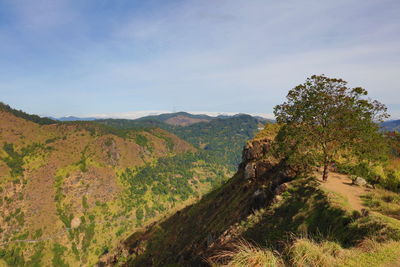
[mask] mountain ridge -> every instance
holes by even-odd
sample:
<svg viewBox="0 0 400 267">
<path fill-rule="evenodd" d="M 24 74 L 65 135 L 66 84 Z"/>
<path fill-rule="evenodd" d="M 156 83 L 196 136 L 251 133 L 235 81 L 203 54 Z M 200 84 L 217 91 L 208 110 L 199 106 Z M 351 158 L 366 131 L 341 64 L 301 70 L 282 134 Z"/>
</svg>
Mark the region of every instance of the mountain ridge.
<svg viewBox="0 0 400 267">
<path fill-rule="evenodd" d="M 387 131 L 395 131 L 400 132 L 400 120 L 388 120 L 390 121 L 386 121 L 382 123 L 381 122 L 381 126 Z"/>
<path fill-rule="evenodd" d="M 254 139 L 248 142 L 243 151 L 242 160 L 237 173 L 220 187 L 201 198 L 198 202 L 179 211 L 172 216 L 131 235 L 120 243 L 118 249 L 102 256 L 97 266 L 244 266 L 339 266 L 363 266 L 370 262 L 394 264 L 400 257 L 400 223 L 393 214 L 370 213 L 366 210 L 358 211 L 346 206 L 343 196 L 324 190 L 316 178 L 308 176 L 299 176 L 300 172 L 283 160 L 278 160 L 270 154 L 272 141 L 271 137 L 277 132 L 273 129 L 267 129 L 273 131 L 261 133 Z M 376 239 L 380 239 L 373 249 L 367 249 L 362 245 Z M 388 249 L 393 255 L 384 259 Z M 330 251 L 326 246 L 334 246 L 334 251 Z M 238 261 L 228 262 L 238 256 Z"/>
<path fill-rule="evenodd" d="M 224 167 L 212 162 L 212 158 L 200 155 L 198 150 L 194 146 L 165 130 L 156 128 L 125 130 L 116 129 L 94 122 L 55 122 L 47 120 L 36 123 L 39 117 L 18 111 L 0 110 L 0 214 L 0 245 L 0 263 L 6 262 L 12 266 L 23 266 L 27 261 L 49 265 L 51 261 L 58 266 L 65 264 L 74 265 L 78 262 L 88 264 L 96 262 L 98 254 L 107 246 L 111 249 L 117 237 L 164 214 L 166 211 L 196 198 L 223 180 L 227 171 Z M 158 179 L 151 182 L 139 177 L 150 174 Z M 155 171 L 159 168 L 164 170 L 162 176 Z M 113 224 L 106 223 L 112 219 Z M 30 249 L 22 249 L 26 245 Z M 142 189 L 136 190 L 139 185 Z"/>
</svg>

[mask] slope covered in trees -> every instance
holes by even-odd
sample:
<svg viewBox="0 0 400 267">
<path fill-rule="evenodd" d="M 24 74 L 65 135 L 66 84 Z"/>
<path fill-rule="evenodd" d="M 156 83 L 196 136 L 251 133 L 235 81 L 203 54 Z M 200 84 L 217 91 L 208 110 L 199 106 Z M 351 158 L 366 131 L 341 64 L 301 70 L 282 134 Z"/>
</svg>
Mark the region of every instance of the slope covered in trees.
<svg viewBox="0 0 400 267">
<path fill-rule="evenodd" d="M 32 115 L 24 112 L 20 110 L 17 110 L 12 108 L 8 105 L 4 104 L 5 103 L 0 102 L 0 111 L 12 113 L 14 116 L 22 118 L 39 124 L 44 125 L 56 123 L 56 121 L 52 119 L 44 117 L 41 117 L 37 115 Z"/>
<path fill-rule="evenodd" d="M 235 170 L 240 162 L 240 156 L 241 150 L 246 141 L 254 137 L 259 128 L 263 128 L 267 121 L 244 114 L 223 118 L 215 118 L 207 122 L 200 122 L 185 126 L 174 126 L 164 123 L 164 119 L 170 118 L 170 114 L 166 114 L 166 118 L 162 115 L 142 118 L 144 119 L 132 120 L 111 119 L 103 120 L 98 120 L 98 122 L 115 128 L 124 129 L 141 129 L 156 127 L 167 130 L 173 133 L 192 144 L 198 148 L 206 151 L 211 155 L 219 160 L 220 164 L 227 165 L 231 170 Z"/>
<path fill-rule="evenodd" d="M 113 249 L 119 239 L 131 232 L 199 198 L 230 175 L 228 169 L 174 134 L 158 128 L 135 129 L 129 130 L 117 129 L 93 122 L 72 122 L 44 124 L 36 124 L 36 117 L 19 112 L 10 112 L 8 108 L 0 111 L 0 265 L 17 266 L 62 266 L 93 265 L 101 254 Z"/>
</svg>

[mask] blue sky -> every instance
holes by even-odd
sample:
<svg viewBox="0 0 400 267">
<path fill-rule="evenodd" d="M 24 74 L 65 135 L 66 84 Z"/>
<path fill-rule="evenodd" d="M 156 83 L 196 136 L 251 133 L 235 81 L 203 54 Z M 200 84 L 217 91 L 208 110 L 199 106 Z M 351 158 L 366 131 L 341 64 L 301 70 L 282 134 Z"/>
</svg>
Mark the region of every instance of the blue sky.
<svg viewBox="0 0 400 267">
<path fill-rule="evenodd" d="M 287 91 L 313 74 L 323 74 L 348 80 L 350 86 L 362 86 L 370 92 L 370 96 L 386 104 L 393 118 L 400 118 L 400 0 L 338 0 L 334 1 L 304 0 L 273 1 L 263 0 L 144 0 L 140 1 L 126 0 L 0 0 L 0 100 L 16 108 L 42 115 L 61 116 L 65 115 L 122 114 L 133 114 L 137 111 L 158 111 L 237 112 L 271 114 L 274 106 L 283 102 Z"/>
</svg>

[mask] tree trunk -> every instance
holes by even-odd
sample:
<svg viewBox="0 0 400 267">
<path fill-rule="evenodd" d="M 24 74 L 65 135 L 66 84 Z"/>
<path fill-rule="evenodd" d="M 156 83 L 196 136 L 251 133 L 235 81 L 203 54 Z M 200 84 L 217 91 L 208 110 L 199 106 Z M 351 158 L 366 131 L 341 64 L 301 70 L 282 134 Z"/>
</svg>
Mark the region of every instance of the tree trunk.
<svg viewBox="0 0 400 267">
<path fill-rule="evenodd" d="M 329 167 L 329 162 L 325 161 L 324 163 L 323 178 L 322 176 L 323 180 L 323 181 L 327 181 L 328 177 Z"/>
</svg>

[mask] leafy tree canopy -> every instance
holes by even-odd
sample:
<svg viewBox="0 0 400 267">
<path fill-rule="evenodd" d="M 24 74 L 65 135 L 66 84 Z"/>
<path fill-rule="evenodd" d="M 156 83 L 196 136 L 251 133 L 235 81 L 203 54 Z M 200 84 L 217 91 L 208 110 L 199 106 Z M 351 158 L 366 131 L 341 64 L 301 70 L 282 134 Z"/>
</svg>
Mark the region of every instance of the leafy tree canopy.
<svg viewBox="0 0 400 267">
<path fill-rule="evenodd" d="M 345 80 L 315 75 L 307 79 L 305 83 L 297 86 L 289 91 L 286 102 L 273 108 L 278 123 L 283 125 L 277 137 L 278 153 L 294 165 L 302 168 L 318 164 L 324 165 L 323 180 L 328 179 L 328 168 L 337 156 L 350 153 L 353 158 L 370 160 L 381 158 L 384 145 L 382 136 L 377 123 L 388 117 L 386 106 L 377 101 L 367 98 L 367 91 L 361 87 L 349 88 Z"/>
</svg>

